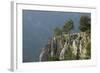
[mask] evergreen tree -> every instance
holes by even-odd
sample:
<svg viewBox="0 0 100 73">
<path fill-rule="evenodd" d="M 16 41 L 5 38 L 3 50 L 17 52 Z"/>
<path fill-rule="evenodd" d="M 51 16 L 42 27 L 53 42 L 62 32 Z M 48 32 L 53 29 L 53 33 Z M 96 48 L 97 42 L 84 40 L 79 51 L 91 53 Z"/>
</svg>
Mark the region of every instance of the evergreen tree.
<svg viewBox="0 0 100 73">
<path fill-rule="evenodd" d="M 91 20 L 89 16 L 81 16 L 80 19 L 80 30 L 83 32 L 92 30 L 91 29 Z"/>
</svg>

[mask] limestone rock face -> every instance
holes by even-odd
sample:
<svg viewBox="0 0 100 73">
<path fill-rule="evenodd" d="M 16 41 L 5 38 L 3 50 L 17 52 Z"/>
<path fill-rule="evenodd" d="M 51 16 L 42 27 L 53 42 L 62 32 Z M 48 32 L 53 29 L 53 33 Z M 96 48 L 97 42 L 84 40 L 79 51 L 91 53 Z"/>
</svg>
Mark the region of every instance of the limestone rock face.
<svg viewBox="0 0 100 73">
<path fill-rule="evenodd" d="M 67 41 L 64 45 L 63 49 L 61 50 L 59 58 L 60 60 L 64 60 L 65 58 L 64 57 L 66 56 L 64 56 L 67 50 L 67 45 L 68 47 L 67 43 Z"/>
<path fill-rule="evenodd" d="M 63 34 L 63 36 L 56 36 L 55 38 L 55 36 L 50 39 L 52 40 L 49 40 L 45 47 L 42 49 L 39 60 L 42 61 L 52 61 L 67 60 L 74 60 L 85 59 L 89 59 L 91 58 L 90 51 L 91 47 L 90 49 L 91 44 L 90 46 L 91 39 L 90 41 L 91 37 L 90 39 L 90 33 L 82 32 L 78 33 L 66 34 Z"/>
<path fill-rule="evenodd" d="M 75 56 L 77 53 L 77 41 L 75 40 L 73 40 L 73 46 L 72 44 L 73 48 L 72 54 L 73 53 Z"/>
</svg>

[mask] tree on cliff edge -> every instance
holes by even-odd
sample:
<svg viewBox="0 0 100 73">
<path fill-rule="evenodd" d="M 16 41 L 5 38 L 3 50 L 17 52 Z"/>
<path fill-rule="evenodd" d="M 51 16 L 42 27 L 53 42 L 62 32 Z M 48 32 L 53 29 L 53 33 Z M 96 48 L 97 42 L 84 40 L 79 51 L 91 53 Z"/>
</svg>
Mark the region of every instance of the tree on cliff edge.
<svg viewBox="0 0 100 73">
<path fill-rule="evenodd" d="M 70 18 L 64 25 L 63 28 L 63 32 L 68 33 L 74 28 L 73 22 Z"/>
<path fill-rule="evenodd" d="M 90 33 L 91 27 L 91 18 L 88 16 L 81 16 L 80 19 L 80 27 L 79 27 L 82 32 L 89 31 Z"/>
</svg>

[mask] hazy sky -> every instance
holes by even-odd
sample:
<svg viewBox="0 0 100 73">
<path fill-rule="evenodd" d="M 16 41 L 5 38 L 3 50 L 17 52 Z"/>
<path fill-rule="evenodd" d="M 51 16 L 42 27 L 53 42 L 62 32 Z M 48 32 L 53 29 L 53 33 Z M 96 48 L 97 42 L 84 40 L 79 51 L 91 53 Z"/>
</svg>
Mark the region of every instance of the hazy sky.
<svg viewBox="0 0 100 73">
<path fill-rule="evenodd" d="M 82 13 L 68 12 L 64 12 L 48 11 L 43 11 L 27 10 L 23 10 L 23 61 L 25 62 L 29 62 L 38 61 L 41 50 L 46 44 L 48 40 L 48 39 L 52 37 L 54 28 L 57 27 L 62 27 L 64 24 L 68 19 L 72 19 L 74 23 L 74 27 L 73 32 L 79 32 L 79 27 L 80 23 L 79 25 L 80 17 L 82 15 L 86 15 L 90 16 L 92 14 L 88 13 Z"/>
</svg>

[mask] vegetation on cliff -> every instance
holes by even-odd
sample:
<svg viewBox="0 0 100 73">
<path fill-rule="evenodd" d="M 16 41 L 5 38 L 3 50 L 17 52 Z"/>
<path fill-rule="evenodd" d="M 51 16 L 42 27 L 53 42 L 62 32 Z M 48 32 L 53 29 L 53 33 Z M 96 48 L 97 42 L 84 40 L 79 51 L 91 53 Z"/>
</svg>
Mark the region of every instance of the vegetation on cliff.
<svg viewBox="0 0 100 73">
<path fill-rule="evenodd" d="M 55 61 L 70 60 L 90 59 L 91 57 L 91 20 L 89 16 L 81 16 L 80 19 L 80 32 L 78 33 L 73 33 L 71 32 L 74 27 L 74 22 L 70 19 L 67 21 L 65 23 L 62 27 L 57 27 L 54 29 L 54 33 L 53 35 L 55 36 L 51 37 L 51 39 L 48 39 L 48 42 L 42 51 L 40 55 L 40 61 Z"/>
</svg>

